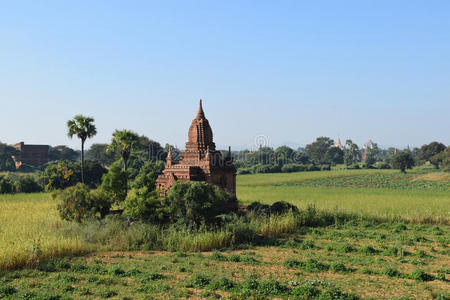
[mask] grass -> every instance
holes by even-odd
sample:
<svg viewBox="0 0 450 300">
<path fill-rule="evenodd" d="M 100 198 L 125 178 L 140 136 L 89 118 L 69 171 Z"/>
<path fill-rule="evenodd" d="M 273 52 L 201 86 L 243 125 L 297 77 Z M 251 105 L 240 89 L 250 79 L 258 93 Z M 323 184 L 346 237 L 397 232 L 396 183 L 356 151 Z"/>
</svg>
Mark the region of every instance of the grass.
<svg viewBox="0 0 450 300">
<path fill-rule="evenodd" d="M 83 244 L 81 240 L 73 237 L 64 237 L 59 229 L 63 224 L 56 211 L 56 203 L 51 199 L 50 194 L 30 194 L 0 195 L 0 269 L 14 269 L 20 267 L 31 267 L 37 264 L 39 260 L 71 254 L 78 254 L 88 250 L 87 245 Z"/>
<path fill-rule="evenodd" d="M 256 201 L 269 204 L 279 201 L 287 201 L 303 209 L 312 204 L 318 208 L 333 211 L 337 210 L 369 217 L 375 217 L 390 221 L 401 220 L 416 223 L 427 223 L 450 224 L 450 182 L 423 180 L 423 174 L 414 174 L 402 175 L 398 171 L 390 170 L 342 170 L 340 171 L 318 172 L 305 172 L 285 174 L 268 174 L 242 175 L 237 177 L 237 198 L 244 203 L 250 203 Z"/>
<path fill-rule="evenodd" d="M 59 296 L 64 299 L 80 298 L 147 299 L 211 298 L 238 299 L 304 299 L 309 295 L 311 299 L 392 299 L 401 297 L 415 299 L 448 298 L 450 288 L 449 271 L 444 267 L 450 265 L 450 252 L 448 242 L 440 243 L 441 239 L 450 236 L 450 227 L 442 226 L 437 231 L 434 225 L 413 225 L 390 223 L 375 224 L 364 222 L 356 223 L 352 221 L 339 225 L 319 228 L 301 227 L 297 232 L 274 239 L 272 245 L 250 246 L 246 249 L 227 250 L 220 252 L 115 251 L 98 251 L 83 257 L 57 259 L 41 263 L 37 269 L 0 273 L 0 292 L 8 293 L 14 299 L 32 295 L 39 299 Z M 419 267 L 415 262 L 421 250 L 427 253 Z M 348 253 L 341 251 L 350 244 L 355 250 Z M 313 243 L 315 247 L 302 247 L 305 240 L 307 244 Z M 425 235 L 426 240 L 416 238 Z M 394 248 L 404 251 L 386 250 Z"/>
<path fill-rule="evenodd" d="M 302 215 L 295 217 L 291 215 L 266 219 L 254 217 L 247 221 L 237 218 L 223 227 L 210 230 L 200 229 L 194 232 L 173 227 L 164 229 L 158 226 L 135 223 L 129 227 L 121 219 L 111 218 L 105 223 L 91 222 L 83 226 L 62 222 L 56 212 L 56 204 L 48 194 L 0 195 L 0 297 L 31 299 L 69 299 L 76 298 L 153 299 L 201 298 L 258 299 L 274 298 L 291 299 L 423 298 L 449 297 L 450 233 L 449 219 L 450 201 L 448 190 L 442 190 L 448 183 L 443 175 L 412 173 L 405 176 L 390 170 L 338 171 L 238 176 L 238 198 L 247 203 L 254 201 L 269 203 L 284 200 L 300 206 Z M 316 209 L 306 208 L 313 203 Z"/>
</svg>

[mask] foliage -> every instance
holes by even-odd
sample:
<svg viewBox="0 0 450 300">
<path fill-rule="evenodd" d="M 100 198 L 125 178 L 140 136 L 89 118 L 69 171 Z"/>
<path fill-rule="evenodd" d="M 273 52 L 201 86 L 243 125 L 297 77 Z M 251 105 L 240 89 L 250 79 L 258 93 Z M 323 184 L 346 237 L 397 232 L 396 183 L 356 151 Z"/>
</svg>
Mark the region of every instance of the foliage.
<svg viewBox="0 0 450 300">
<path fill-rule="evenodd" d="M 432 162 L 437 168 L 437 164 L 430 160 L 432 157 L 440 153 L 446 149 L 445 145 L 439 142 L 434 141 L 429 144 L 424 145 L 420 148 L 417 159 L 421 162 L 424 163 L 428 161 Z"/>
<path fill-rule="evenodd" d="M 112 203 L 120 203 L 124 201 L 127 195 L 127 172 L 122 169 L 119 162 L 114 162 L 111 166 L 106 174 L 103 175 L 102 179 L 101 190 L 108 196 Z"/>
<path fill-rule="evenodd" d="M 166 215 L 162 204 L 162 200 L 160 196 L 158 191 L 152 190 L 145 187 L 138 189 L 134 189 L 131 194 L 134 194 L 126 198 L 124 205 L 125 209 L 124 214 L 134 219 L 143 220 L 141 221 L 155 223 L 165 221 Z"/>
<path fill-rule="evenodd" d="M 4 176 L 0 176 L 0 194 L 7 194 L 12 193 L 15 191 L 14 186 L 14 182 L 10 179 L 9 178 Z"/>
<path fill-rule="evenodd" d="M 87 138 L 91 138 L 97 134 L 96 128 L 94 124 L 94 119 L 91 117 L 86 117 L 82 115 L 76 115 L 72 120 L 67 121 L 68 133 L 68 137 L 71 138 L 75 135 L 81 140 L 81 182 L 85 183 L 84 178 L 84 145 Z"/>
<path fill-rule="evenodd" d="M 13 158 L 12 160 L 12 156 L 16 156 L 20 155 L 20 152 L 13 147 L 6 144 L 0 142 L 0 171 L 8 171 L 15 170 L 15 164 Z"/>
<path fill-rule="evenodd" d="M 94 143 L 94 145 L 93 143 L 87 152 L 86 150 L 86 158 L 89 160 L 96 161 L 100 163 L 100 164 L 104 166 L 108 166 L 112 164 L 117 158 L 115 155 L 116 153 L 107 152 L 106 150 L 108 146 L 108 144 L 104 144 Z"/>
<path fill-rule="evenodd" d="M 167 211 L 171 219 L 192 226 L 197 226 L 201 224 L 211 224 L 217 222 L 217 216 L 234 208 L 235 200 L 233 196 L 216 186 L 203 182 L 189 181 L 191 182 L 177 182 L 168 190 L 165 206 L 167 207 Z"/>
<path fill-rule="evenodd" d="M 114 152 L 119 151 L 123 160 L 123 167 L 126 172 L 127 168 L 127 163 L 130 156 L 132 150 L 139 141 L 139 137 L 134 131 L 123 129 L 125 130 L 115 130 L 112 140 L 111 144 L 107 148 L 107 152 L 111 153 Z"/>
<path fill-rule="evenodd" d="M 43 191 L 43 187 L 39 184 L 35 178 L 35 177 L 31 176 L 27 175 L 29 176 L 20 176 L 15 180 L 14 184 L 14 188 L 16 193 L 34 193 Z"/>
<path fill-rule="evenodd" d="M 445 149 L 446 150 L 439 152 L 441 153 L 436 154 L 430 158 L 430 162 L 435 166 L 441 166 L 442 169 L 447 172 L 450 172 L 450 146 Z"/>
<path fill-rule="evenodd" d="M 392 167 L 396 169 L 400 169 L 404 174 L 406 171 L 406 169 L 411 169 L 414 165 L 414 161 L 410 152 L 406 150 L 405 150 L 394 155 L 394 156 L 392 160 Z"/>
<path fill-rule="evenodd" d="M 320 164 L 325 164 L 330 163 L 330 160 L 327 154 L 334 144 L 333 140 L 327 137 L 318 137 L 315 142 L 311 143 L 306 146 L 306 154 L 313 160 L 319 163 Z"/>
<path fill-rule="evenodd" d="M 77 185 L 58 192 L 54 194 L 54 197 L 59 199 L 61 203 L 58 206 L 58 210 L 62 219 L 69 221 L 73 220 L 77 222 L 81 222 L 88 218 L 97 216 L 98 217 L 103 218 L 110 209 L 111 203 L 100 190 L 90 191 L 88 187 L 82 183 L 78 183 Z"/>
<path fill-rule="evenodd" d="M 79 159 L 80 155 L 80 153 L 64 145 L 58 145 L 60 146 L 50 147 L 49 151 L 48 156 L 49 161 L 59 161 L 64 160 L 75 161 Z"/>
</svg>

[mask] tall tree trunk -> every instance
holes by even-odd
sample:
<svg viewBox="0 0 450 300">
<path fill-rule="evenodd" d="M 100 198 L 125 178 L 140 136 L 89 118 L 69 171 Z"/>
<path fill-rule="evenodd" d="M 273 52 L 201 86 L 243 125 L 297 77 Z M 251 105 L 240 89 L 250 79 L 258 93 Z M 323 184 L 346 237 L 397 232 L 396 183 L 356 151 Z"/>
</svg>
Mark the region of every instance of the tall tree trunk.
<svg viewBox="0 0 450 300">
<path fill-rule="evenodd" d="M 86 141 L 82 140 L 81 145 L 81 182 L 84 183 L 84 142 Z"/>
</svg>

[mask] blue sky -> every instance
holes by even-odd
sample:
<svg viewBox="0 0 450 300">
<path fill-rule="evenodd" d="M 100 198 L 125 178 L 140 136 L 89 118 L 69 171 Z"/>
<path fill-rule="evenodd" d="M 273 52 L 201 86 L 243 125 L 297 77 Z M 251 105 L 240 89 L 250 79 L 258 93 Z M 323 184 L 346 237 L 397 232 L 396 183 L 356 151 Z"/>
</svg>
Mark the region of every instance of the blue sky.
<svg viewBox="0 0 450 300">
<path fill-rule="evenodd" d="M 263 135 L 270 146 L 286 145 L 303 146 L 320 136 L 351 138 L 361 146 L 369 137 L 383 146 L 417 146 L 436 140 L 450 145 L 450 1 L 358 1 L 18 1 L 4 1 L 0 8 L 0 141 L 10 143 L 21 141 L 51 145 L 66 144 L 79 149 L 79 142 L 66 137 L 66 121 L 78 113 L 94 116 L 99 134 L 87 144 L 108 142 L 114 129 L 132 129 L 164 144 L 169 143 L 182 147 L 187 139 L 187 131 L 198 107 L 198 99 L 203 98 L 205 112 L 213 128 L 216 143 L 221 147 L 255 148 L 255 137 Z"/>
</svg>

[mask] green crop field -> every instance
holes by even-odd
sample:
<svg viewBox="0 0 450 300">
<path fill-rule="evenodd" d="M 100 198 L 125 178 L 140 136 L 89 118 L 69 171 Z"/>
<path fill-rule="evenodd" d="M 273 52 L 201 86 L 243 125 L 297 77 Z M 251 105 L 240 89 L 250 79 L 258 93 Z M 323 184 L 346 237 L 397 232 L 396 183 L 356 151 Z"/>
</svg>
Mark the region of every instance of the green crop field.
<svg viewBox="0 0 450 300">
<path fill-rule="evenodd" d="M 448 174 L 401 173 L 388 170 L 356 170 L 350 171 L 309 172 L 286 174 L 239 175 L 237 190 L 239 200 L 246 204 L 256 201 L 268 203 L 284 200 L 304 209 L 313 204 L 318 211 L 324 211 L 310 218 L 307 209 L 300 219 L 290 216 L 252 222 L 240 235 L 252 231 L 255 238 L 241 244 L 233 244 L 234 232 L 218 229 L 193 233 L 172 230 L 154 232 L 155 228 L 136 224 L 128 228 L 119 223 L 109 227 L 100 223 L 82 226 L 61 221 L 56 210 L 56 203 L 49 194 L 32 194 L 0 195 L 0 298 L 15 299 L 173 299 L 181 298 L 204 299 L 385 299 L 447 299 L 450 295 L 450 228 L 449 223 L 450 201 Z M 163 243 L 158 246 L 141 242 L 152 234 Z"/>
<path fill-rule="evenodd" d="M 443 181 L 441 176 L 434 176 L 440 180 L 438 181 L 428 179 L 433 177 L 415 173 L 401 174 L 397 171 L 387 170 L 347 170 L 343 171 L 317 172 L 306 172 L 287 174 L 270 174 L 242 175 L 237 177 L 237 195 L 239 200 L 248 204 L 255 201 L 271 204 L 277 201 L 287 201 L 302 208 L 308 205 L 315 205 L 318 209 L 337 210 L 355 213 L 364 216 L 369 216 L 392 220 L 400 219 L 404 221 L 419 223 L 448 223 L 450 219 L 450 180 Z"/>
</svg>

